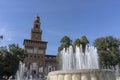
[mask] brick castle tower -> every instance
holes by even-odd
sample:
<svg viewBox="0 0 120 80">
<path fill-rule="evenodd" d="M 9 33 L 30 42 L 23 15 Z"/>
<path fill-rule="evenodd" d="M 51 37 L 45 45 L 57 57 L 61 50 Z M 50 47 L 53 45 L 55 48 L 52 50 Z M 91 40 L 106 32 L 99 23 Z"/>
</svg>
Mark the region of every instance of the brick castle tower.
<svg viewBox="0 0 120 80">
<path fill-rule="evenodd" d="M 45 68 L 44 70 L 45 66 L 45 58 L 44 58 L 46 54 L 47 42 L 43 41 L 42 40 L 42 31 L 40 25 L 40 17 L 38 16 L 36 16 L 34 22 L 33 26 L 31 30 L 31 32 L 30 39 L 24 39 L 24 43 L 23 43 L 25 51 L 25 54 L 26 56 L 24 60 L 25 65 L 27 70 L 29 70 L 31 74 L 35 74 L 44 75 L 45 71 L 44 72 Z"/>
</svg>

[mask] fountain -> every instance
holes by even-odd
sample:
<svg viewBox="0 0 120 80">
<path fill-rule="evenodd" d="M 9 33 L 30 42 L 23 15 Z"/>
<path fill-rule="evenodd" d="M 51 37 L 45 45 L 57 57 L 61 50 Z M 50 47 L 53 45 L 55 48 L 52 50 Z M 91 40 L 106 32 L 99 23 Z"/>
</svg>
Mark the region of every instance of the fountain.
<svg viewBox="0 0 120 80">
<path fill-rule="evenodd" d="M 20 61 L 19 64 L 19 69 L 17 71 L 16 75 L 16 79 L 14 80 L 41 80 L 41 77 L 40 77 L 36 74 L 31 73 L 31 69 L 27 70 L 27 68 L 26 68 L 24 63 Z"/>
<path fill-rule="evenodd" d="M 74 50 L 72 46 L 71 46 L 67 49 L 63 49 L 60 54 L 61 59 L 60 62 L 62 67 L 60 68 L 63 70 L 58 71 L 54 71 L 49 73 L 48 76 L 48 78 L 46 79 L 51 80 L 116 80 L 115 76 L 115 72 L 114 72 L 111 70 L 107 70 L 99 69 L 98 57 L 97 53 L 97 49 L 94 47 L 90 46 L 86 46 L 85 52 L 83 52 L 82 48 L 81 44 L 80 46 L 77 46 Z"/>
<path fill-rule="evenodd" d="M 83 53 L 82 48 L 82 46 L 78 47 L 75 48 L 75 52 L 72 50 L 74 50 L 72 46 L 70 46 L 67 50 L 63 49 L 61 52 L 61 58 L 62 70 L 67 70 L 67 69 L 71 70 L 76 69 L 99 69 L 98 58 L 97 53 L 97 49 L 93 47 L 90 47 L 86 46 L 85 53 Z"/>
</svg>

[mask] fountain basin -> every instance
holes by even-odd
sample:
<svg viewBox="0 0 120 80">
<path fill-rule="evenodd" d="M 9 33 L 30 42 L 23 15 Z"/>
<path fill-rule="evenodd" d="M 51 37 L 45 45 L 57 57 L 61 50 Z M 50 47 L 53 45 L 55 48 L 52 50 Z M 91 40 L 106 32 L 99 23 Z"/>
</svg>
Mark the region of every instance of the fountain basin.
<svg viewBox="0 0 120 80">
<path fill-rule="evenodd" d="M 47 80 L 116 80 L 115 76 L 115 72 L 114 72 L 110 70 L 93 69 L 83 69 L 81 70 L 68 70 L 54 71 L 49 73 L 48 76 Z"/>
</svg>

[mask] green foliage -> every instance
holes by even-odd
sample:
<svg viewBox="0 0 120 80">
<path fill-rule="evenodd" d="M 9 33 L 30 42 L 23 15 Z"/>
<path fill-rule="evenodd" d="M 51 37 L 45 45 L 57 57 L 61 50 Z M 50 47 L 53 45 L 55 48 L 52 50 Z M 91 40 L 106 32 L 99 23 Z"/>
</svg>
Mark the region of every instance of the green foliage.
<svg viewBox="0 0 120 80">
<path fill-rule="evenodd" d="M 84 53 L 85 51 L 86 46 L 89 42 L 86 36 L 82 36 L 81 41 L 82 49 Z"/>
<path fill-rule="evenodd" d="M 120 61 L 120 52 L 119 48 L 120 44 L 120 40 L 111 36 L 106 36 L 108 37 L 103 37 L 99 38 L 94 41 L 94 46 L 97 47 L 100 61 L 100 65 L 104 66 L 113 65 L 114 66 L 118 64 L 119 62 L 120 64 L 119 59 Z"/>
<path fill-rule="evenodd" d="M 58 62 L 60 58 L 59 55 L 60 57 L 60 52 L 63 48 L 67 48 L 72 44 L 72 40 L 67 36 L 64 36 L 60 41 L 61 44 L 58 48 L 57 60 Z"/>
<path fill-rule="evenodd" d="M 75 46 L 80 46 L 81 42 L 81 40 L 80 39 L 76 39 L 73 44 Z"/>
<path fill-rule="evenodd" d="M 60 52 L 63 48 L 67 48 L 68 47 L 72 44 L 72 41 L 68 36 L 64 36 L 61 40 L 61 42 L 60 40 L 61 44 L 59 48 L 58 47 L 58 52 Z"/>
<path fill-rule="evenodd" d="M 85 50 L 85 46 L 90 42 L 88 41 L 86 36 L 82 36 L 81 41 L 80 39 L 76 39 L 72 44 L 72 40 L 67 36 L 65 36 L 61 39 L 60 43 L 61 43 L 60 47 L 58 47 L 57 61 L 59 61 L 60 57 L 59 59 L 60 53 L 60 52 L 63 48 L 67 48 L 71 45 L 73 45 L 75 48 L 75 46 L 79 46 L 82 45 L 83 49 L 83 53 Z"/>
<path fill-rule="evenodd" d="M 0 77 L 5 76 L 9 77 L 10 76 L 15 74 L 18 68 L 19 62 L 20 60 L 21 62 L 24 58 L 24 50 L 17 45 L 16 44 L 13 44 L 9 45 L 8 50 L 7 47 L 1 47 L 0 50 Z"/>
<path fill-rule="evenodd" d="M 89 42 L 86 36 L 82 36 L 81 41 L 82 44 L 88 44 Z"/>
<path fill-rule="evenodd" d="M 70 45 L 72 40 L 67 36 L 65 36 L 61 39 L 60 43 L 61 41 L 61 45 L 62 44 Z"/>
<path fill-rule="evenodd" d="M 58 53 L 56 57 L 57 62 L 59 62 L 60 58 L 60 53 Z"/>
</svg>

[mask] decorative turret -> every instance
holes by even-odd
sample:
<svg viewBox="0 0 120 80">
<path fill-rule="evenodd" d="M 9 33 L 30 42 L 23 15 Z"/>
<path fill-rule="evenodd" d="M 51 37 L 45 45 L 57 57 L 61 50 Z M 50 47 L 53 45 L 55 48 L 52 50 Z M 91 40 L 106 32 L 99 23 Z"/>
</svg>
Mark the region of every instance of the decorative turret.
<svg viewBox="0 0 120 80">
<path fill-rule="evenodd" d="M 33 28 L 31 30 L 31 40 L 38 40 L 39 41 L 40 40 L 41 42 L 42 38 L 41 35 L 42 37 L 42 30 L 40 28 L 40 17 L 38 16 L 36 16 L 34 22 Z"/>
</svg>

